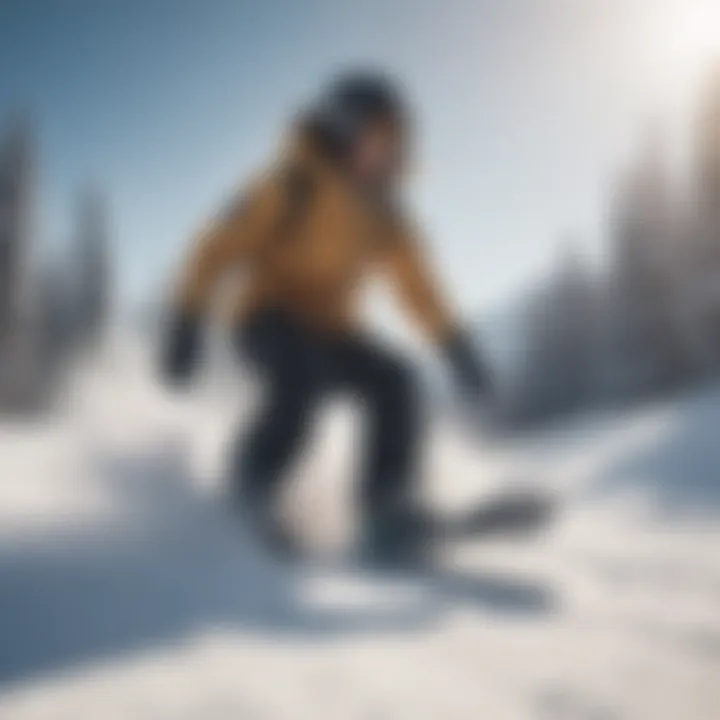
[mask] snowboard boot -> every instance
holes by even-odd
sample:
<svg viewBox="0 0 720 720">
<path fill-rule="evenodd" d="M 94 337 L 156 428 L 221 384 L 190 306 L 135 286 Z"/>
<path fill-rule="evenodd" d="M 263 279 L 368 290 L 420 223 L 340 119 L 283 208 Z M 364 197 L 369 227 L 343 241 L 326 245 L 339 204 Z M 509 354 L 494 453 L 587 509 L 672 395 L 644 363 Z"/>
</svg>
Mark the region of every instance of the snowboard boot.
<svg viewBox="0 0 720 720">
<path fill-rule="evenodd" d="M 434 526 L 428 514 L 420 509 L 403 506 L 402 508 L 386 509 L 369 513 L 363 523 L 358 550 L 358 558 L 361 564 L 381 568 L 410 568 L 424 565 L 431 559 L 434 534 Z"/>
</svg>

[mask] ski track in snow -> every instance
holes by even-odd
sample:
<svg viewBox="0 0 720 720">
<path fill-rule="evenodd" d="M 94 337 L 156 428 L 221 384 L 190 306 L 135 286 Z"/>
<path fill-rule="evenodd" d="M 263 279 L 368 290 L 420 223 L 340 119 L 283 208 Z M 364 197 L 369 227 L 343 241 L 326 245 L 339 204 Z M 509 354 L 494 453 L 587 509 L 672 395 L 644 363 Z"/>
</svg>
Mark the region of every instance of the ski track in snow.
<svg viewBox="0 0 720 720">
<path fill-rule="evenodd" d="M 140 359 L 130 355 L 88 374 L 74 391 L 72 407 L 54 427 L 0 427 L 0 718 L 11 720 L 75 719 L 326 718 L 455 718 L 591 720 L 713 720 L 720 717 L 720 528 L 720 446 L 715 438 L 720 412 L 720 392 L 713 390 L 657 407 L 575 421 L 508 444 L 475 446 L 448 424 L 436 423 L 430 445 L 426 491 L 447 509 L 515 480 L 548 486 L 566 499 L 559 523 L 540 542 L 474 544 L 445 556 L 443 571 L 423 580 L 375 578 L 346 572 L 281 567 L 260 554 L 224 509 L 217 494 L 226 443 L 237 430 L 242 392 L 207 388 L 186 398 L 170 397 L 146 376 Z M 334 409 L 319 429 L 316 450 L 304 458 L 287 500 L 288 516 L 315 544 L 340 542 L 349 525 L 350 431 L 344 409 Z"/>
</svg>

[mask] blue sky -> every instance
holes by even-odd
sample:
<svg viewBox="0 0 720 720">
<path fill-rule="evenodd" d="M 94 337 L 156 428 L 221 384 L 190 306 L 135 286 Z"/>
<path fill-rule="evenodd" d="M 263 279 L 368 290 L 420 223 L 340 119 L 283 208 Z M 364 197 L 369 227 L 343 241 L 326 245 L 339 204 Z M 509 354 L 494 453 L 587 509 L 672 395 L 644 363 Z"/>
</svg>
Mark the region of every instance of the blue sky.
<svg viewBox="0 0 720 720">
<path fill-rule="evenodd" d="M 0 121 L 15 107 L 32 110 L 39 130 L 43 240 L 49 244 L 65 242 L 70 231 L 75 193 L 88 182 L 100 185 L 108 197 L 123 300 L 136 300 L 158 292 L 197 226 L 247 174 L 272 157 L 290 113 L 337 68 L 358 63 L 387 67 L 404 81 L 419 116 L 419 172 L 412 189 L 413 202 L 426 227 L 429 244 L 462 309 L 469 313 L 505 300 L 550 264 L 559 241 L 570 234 L 594 257 L 602 256 L 605 217 L 614 182 L 641 141 L 647 118 L 659 119 L 675 143 L 720 38 L 720 19 L 711 0 L 265 0 L 0 0 Z"/>
</svg>

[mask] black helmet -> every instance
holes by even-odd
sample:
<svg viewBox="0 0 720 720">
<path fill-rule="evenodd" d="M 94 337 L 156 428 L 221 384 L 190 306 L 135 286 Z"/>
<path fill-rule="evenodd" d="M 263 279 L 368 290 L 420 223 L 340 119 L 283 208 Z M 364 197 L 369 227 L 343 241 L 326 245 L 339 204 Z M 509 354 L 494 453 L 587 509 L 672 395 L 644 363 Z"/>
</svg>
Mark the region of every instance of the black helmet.
<svg viewBox="0 0 720 720">
<path fill-rule="evenodd" d="M 364 72 L 360 71 L 345 74 L 334 80 L 311 108 L 306 117 L 307 125 L 326 150 L 330 151 L 334 154 L 344 154 L 352 145 L 359 133 L 371 122 L 382 119 L 388 119 L 404 129 L 407 124 L 407 110 L 396 84 L 385 75 L 377 72 Z"/>
</svg>

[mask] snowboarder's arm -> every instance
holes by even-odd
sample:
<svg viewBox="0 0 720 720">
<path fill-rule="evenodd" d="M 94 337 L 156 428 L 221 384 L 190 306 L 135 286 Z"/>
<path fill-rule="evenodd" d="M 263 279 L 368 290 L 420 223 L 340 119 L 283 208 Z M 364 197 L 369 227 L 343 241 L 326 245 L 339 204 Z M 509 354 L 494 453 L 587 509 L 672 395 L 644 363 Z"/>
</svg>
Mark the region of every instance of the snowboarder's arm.
<svg viewBox="0 0 720 720">
<path fill-rule="evenodd" d="M 384 256 L 385 264 L 391 284 L 404 308 L 424 333 L 436 344 L 443 345 L 455 332 L 456 324 L 455 319 L 442 294 L 422 248 L 414 233 L 398 225 L 394 228 L 385 248 Z"/>
<path fill-rule="evenodd" d="M 476 396 L 486 394 L 490 386 L 489 374 L 469 335 L 463 330 L 448 307 L 415 234 L 403 228 L 397 228 L 389 245 L 386 257 L 395 288 L 408 311 L 440 348 L 455 378 L 457 384 L 462 390 Z"/>
<path fill-rule="evenodd" d="M 182 312 L 196 316 L 202 315 L 211 301 L 221 278 L 226 274 L 251 261 L 264 246 L 281 211 L 282 195 L 280 187 L 269 178 L 234 197 L 226 209 L 211 221 L 195 240 L 193 249 L 184 265 L 176 294 L 175 306 Z"/>
<path fill-rule="evenodd" d="M 182 382 L 190 376 L 196 364 L 200 348 L 200 328 L 202 319 L 212 300 L 221 279 L 225 274 L 242 267 L 258 254 L 271 235 L 273 227 L 281 211 L 282 193 L 277 183 L 267 179 L 234 198 L 228 208 L 210 223 L 197 237 L 193 248 L 183 267 L 179 282 L 176 288 L 163 346 L 162 371 L 166 378 L 174 382 Z"/>
</svg>

